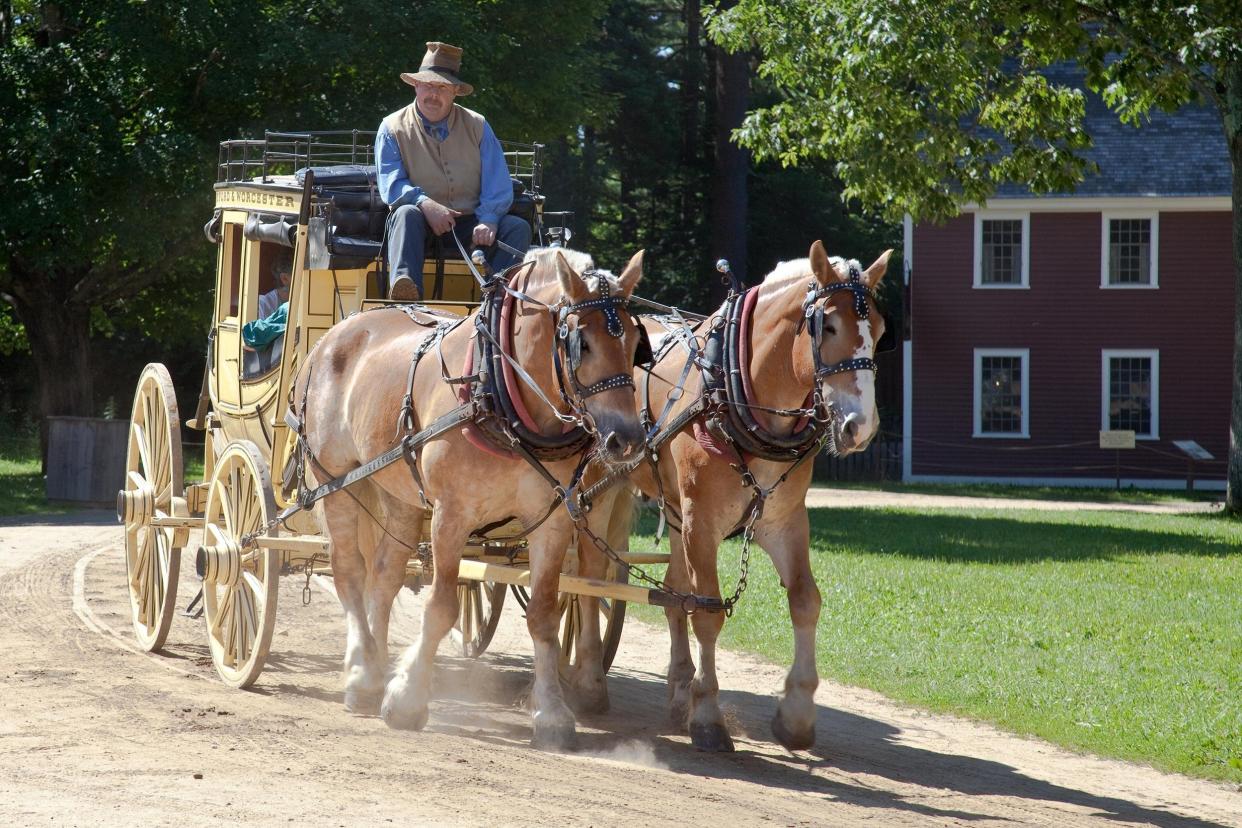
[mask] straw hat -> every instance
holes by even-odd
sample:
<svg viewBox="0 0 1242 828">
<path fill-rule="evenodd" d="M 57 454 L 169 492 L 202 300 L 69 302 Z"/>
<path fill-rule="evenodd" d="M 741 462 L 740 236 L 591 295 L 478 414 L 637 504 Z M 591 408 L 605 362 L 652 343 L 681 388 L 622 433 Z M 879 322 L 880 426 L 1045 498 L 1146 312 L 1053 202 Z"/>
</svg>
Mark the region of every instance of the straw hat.
<svg viewBox="0 0 1242 828">
<path fill-rule="evenodd" d="M 426 44 L 427 50 L 417 73 L 404 72 L 400 74 L 401 79 L 408 84 L 413 85 L 417 82 L 453 84 L 456 88 L 459 96 L 472 94 L 473 87 L 456 77 L 460 69 L 463 49 L 441 42 L 431 41 Z"/>
</svg>

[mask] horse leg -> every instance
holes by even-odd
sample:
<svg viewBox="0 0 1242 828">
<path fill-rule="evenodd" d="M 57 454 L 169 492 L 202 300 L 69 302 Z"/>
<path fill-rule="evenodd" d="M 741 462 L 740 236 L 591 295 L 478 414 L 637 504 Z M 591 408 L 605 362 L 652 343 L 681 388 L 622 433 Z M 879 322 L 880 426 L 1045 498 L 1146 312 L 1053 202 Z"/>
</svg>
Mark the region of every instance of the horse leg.
<svg viewBox="0 0 1242 828">
<path fill-rule="evenodd" d="M 670 658 L 667 674 L 668 707 L 670 720 L 684 729 L 687 725 L 690 710 L 691 684 L 695 671 L 689 640 L 689 626 L 687 614 L 680 608 L 666 608 L 665 612 L 670 635 Z M 674 590 L 685 593 L 691 589 L 680 531 L 670 530 L 670 562 L 666 576 L 667 584 Z"/>
<path fill-rule="evenodd" d="M 458 571 L 463 549 L 469 535 L 469 529 L 460 518 L 464 511 L 454 503 L 441 502 L 433 512 L 431 534 L 434 573 L 429 599 L 424 612 L 421 632 L 418 640 L 403 653 L 387 686 L 381 710 L 382 717 L 389 726 L 399 729 L 421 730 L 427 722 L 435 653 L 441 641 L 453 625 L 459 610 L 458 591 Z"/>
<path fill-rule="evenodd" d="M 816 709 L 813 697 L 819 681 L 817 671 L 815 646 L 816 628 L 821 606 L 821 596 L 812 574 L 809 561 L 809 521 L 805 509 L 799 508 L 786 518 L 757 527 L 756 540 L 768 553 L 786 590 L 794 634 L 794 660 L 785 680 L 785 690 L 771 723 L 772 732 L 779 743 L 790 750 L 809 749 L 815 742 Z"/>
<path fill-rule="evenodd" d="M 558 587 L 564 555 L 571 533 L 560 526 L 557 531 L 545 524 L 530 540 L 530 599 L 526 607 L 527 623 L 533 642 L 535 678 L 532 694 L 533 742 L 536 747 L 555 750 L 572 750 L 576 740 L 575 719 L 562 694 L 559 677 L 559 632 Z"/>
<path fill-rule="evenodd" d="M 339 496 L 326 499 L 322 502 L 321 520 L 331 545 L 330 555 L 335 588 L 346 617 L 346 644 L 343 670 L 345 707 L 350 712 L 375 713 L 383 686 L 385 663 L 368 626 L 364 595 L 367 576 L 366 552 L 374 541 L 369 527 L 362 523 L 370 520 L 352 498 Z"/>
<path fill-rule="evenodd" d="M 691 705 L 689 719 L 689 730 L 692 743 L 699 750 L 729 752 L 734 750 L 734 745 L 724 721 L 718 698 L 719 688 L 716 672 L 716 644 L 725 619 L 723 612 L 697 612 L 690 617 L 699 646 L 699 665 L 690 686 Z M 722 538 L 717 534 L 695 529 L 692 512 L 687 510 L 683 533 L 683 542 L 690 573 L 692 590 L 699 595 L 720 598 L 720 593 L 717 569 L 717 549 Z"/>
<path fill-rule="evenodd" d="M 406 566 L 421 534 L 423 511 L 381 491 L 380 497 L 387 517 L 385 531 L 380 530 L 380 536 L 370 569 L 371 575 L 367 595 L 367 612 L 372 636 L 376 644 L 381 663 L 387 666 L 389 625 L 393 602 L 405 582 Z"/>
<path fill-rule="evenodd" d="M 610 708 L 610 702 L 602 657 L 600 626 L 599 599 L 591 596 L 578 595 L 579 623 L 576 633 L 575 649 L 576 657 L 569 681 L 573 706 L 577 713 L 604 713 Z M 618 553 L 628 550 L 629 533 L 632 520 L 633 497 L 628 491 L 613 488 L 588 514 L 588 529 Z M 603 579 L 610 561 L 585 532 L 580 532 L 578 540 L 578 574 L 585 578 Z"/>
</svg>

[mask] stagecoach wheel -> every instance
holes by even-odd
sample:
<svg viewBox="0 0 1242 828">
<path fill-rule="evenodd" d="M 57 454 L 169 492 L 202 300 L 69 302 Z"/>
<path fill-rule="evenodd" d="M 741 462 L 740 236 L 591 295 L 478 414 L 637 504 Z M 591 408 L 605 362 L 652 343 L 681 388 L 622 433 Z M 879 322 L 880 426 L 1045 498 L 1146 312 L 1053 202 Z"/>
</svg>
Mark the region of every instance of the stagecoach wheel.
<svg viewBox="0 0 1242 828">
<path fill-rule="evenodd" d="M 154 363 L 146 366 L 140 377 L 134 399 L 129 434 L 124 489 L 118 493 L 118 516 L 125 528 L 126 567 L 133 628 L 139 644 L 147 651 L 157 651 L 163 646 L 171 626 L 175 609 L 182 540 L 173 528 L 152 526 L 153 518 L 172 516 L 175 510 L 174 498 L 182 505 L 184 478 L 179 414 L 170 375 L 162 364 Z"/>
<path fill-rule="evenodd" d="M 506 585 L 502 583 L 463 580 L 458 583 L 459 614 L 451 633 L 454 644 L 465 657 L 476 658 L 486 651 L 497 629 L 507 589 Z"/>
<path fill-rule="evenodd" d="M 602 597 L 596 599 L 600 617 L 601 651 L 603 671 L 608 672 L 616 655 L 624 622 L 626 602 Z M 558 604 L 561 616 L 560 635 L 561 648 L 560 665 L 563 672 L 573 663 L 576 650 L 576 638 L 581 625 L 581 599 L 575 594 L 561 593 Z M 629 580 L 628 566 L 610 560 L 603 580 L 624 584 Z M 577 574 L 576 562 L 567 567 L 567 574 Z"/>
<path fill-rule="evenodd" d="M 276 513 L 268 465 L 253 442 L 243 440 L 230 443 L 218 460 L 209 485 L 205 507 L 203 544 L 197 555 L 197 568 L 203 580 L 205 619 L 212 660 L 220 677 L 230 686 L 244 688 L 253 684 L 263 669 L 273 637 L 281 553 L 249 543 L 246 538 L 262 531 Z"/>
</svg>

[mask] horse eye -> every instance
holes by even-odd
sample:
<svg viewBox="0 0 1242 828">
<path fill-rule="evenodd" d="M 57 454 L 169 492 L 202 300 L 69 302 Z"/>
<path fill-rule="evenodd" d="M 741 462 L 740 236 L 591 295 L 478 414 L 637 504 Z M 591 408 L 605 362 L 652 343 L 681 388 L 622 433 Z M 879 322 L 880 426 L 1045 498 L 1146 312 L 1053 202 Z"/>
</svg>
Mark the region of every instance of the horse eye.
<svg viewBox="0 0 1242 828">
<path fill-rule="evenodd" d="M 826 324 L 825 329 L 827 334 L 835 336 L 837 333 L 835 326 L 831 324 Z"/>
<path fill-rule="evenodd" d="M 590 348 L 589 343 L 585 338 L 580 338 L 580 349 L 581 353 L 586 353 L 590 352 Z"/>
</svg>

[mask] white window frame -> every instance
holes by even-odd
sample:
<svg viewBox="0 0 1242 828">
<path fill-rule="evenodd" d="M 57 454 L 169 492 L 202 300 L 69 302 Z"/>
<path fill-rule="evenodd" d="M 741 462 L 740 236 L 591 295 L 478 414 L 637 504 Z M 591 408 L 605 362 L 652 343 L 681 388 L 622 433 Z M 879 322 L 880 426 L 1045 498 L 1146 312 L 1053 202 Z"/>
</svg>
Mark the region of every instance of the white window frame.
<svg viewBox="0 0 1242 828">
<path fill-rule="evenodd" d="M 973 388 L 973 422 L 972 437 L 984 439 L 1030 439 L 1030 349 L 975 348 L 974 353 Z M 986 357 L 1020 357 L 1022 366 L 1021 392 L 1022 398 L 1022 428 L 1020 432 L 982 432 L 982 360 Z"/>
<path fill-rule="evenodd" d="M 973 288 L 980 289 L 1020 290 L 1029 289 L 1030 239 L 1030 211 L 976 211 L 974 217 Z M 982 222 L 992 220 L 1020 220 L 1022 224 L 1021 265 L 1021 282 L 1016 284 L 982 283 Z"/>
<path fill-rule="evenodd" d="M 1101 398 L 1100 403 L 1101 421 L 1100 430 L 1110 430 L 1110 419 L 1109 412 L 1111 377 L 1111 358 L 1122 358 L 1145 357 L 1151 359 L 1151 434 L 1136 433 L 1136 440 L 1160 440 L 1159 407 L 1160 398 L 1159 389 L 1159 349 L 1102 349 L 1101 354 Z"/>
<path fill-rule="evenodd" d="M 1159 287 L 1158 265 L 1159 261 L 1159 212 L 1147 210 L 1116 210 L 1101 212 L 1100 261 L 1100 289 L 1117 290 L 1153 290 Z M 1150 223 L 1150 284 L 1114 284 L 1109 282 L 1109 261 L 1111 230 L 1110 224 L 1113 219 L 1148 219 Z"/>
</svg>

